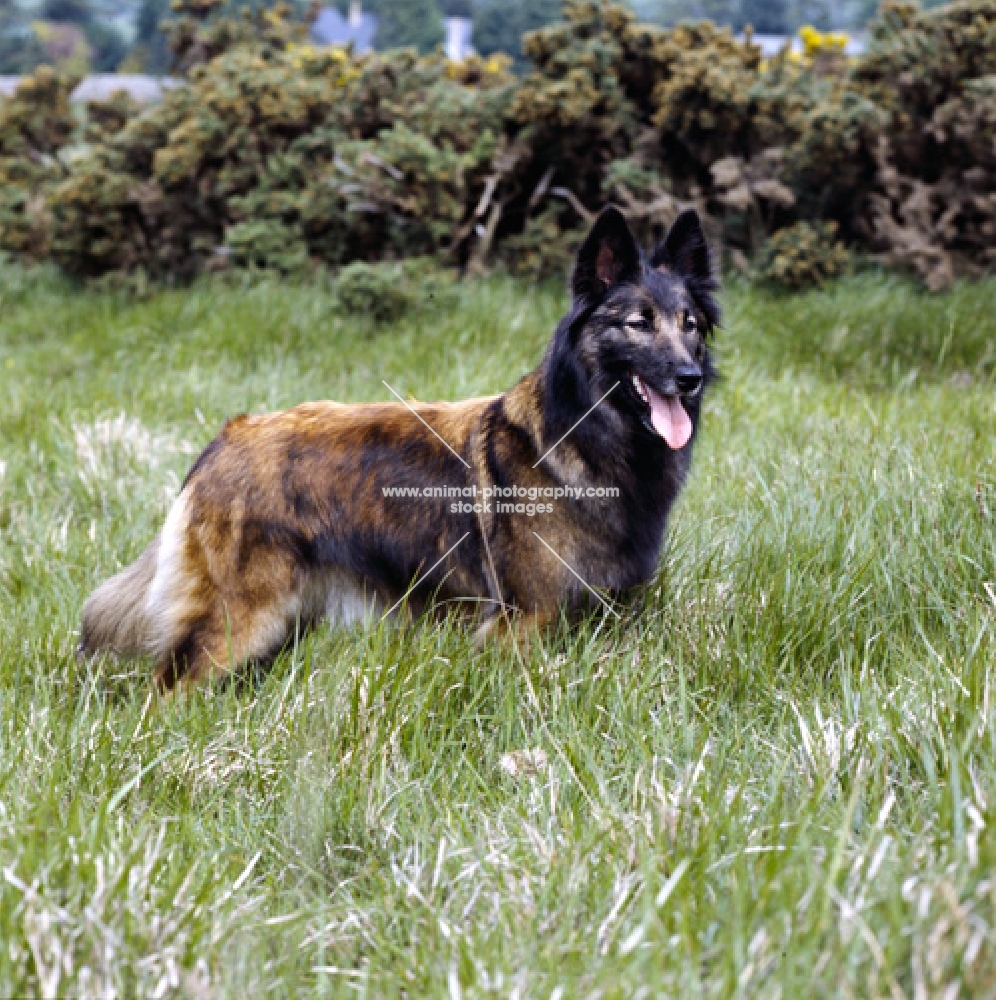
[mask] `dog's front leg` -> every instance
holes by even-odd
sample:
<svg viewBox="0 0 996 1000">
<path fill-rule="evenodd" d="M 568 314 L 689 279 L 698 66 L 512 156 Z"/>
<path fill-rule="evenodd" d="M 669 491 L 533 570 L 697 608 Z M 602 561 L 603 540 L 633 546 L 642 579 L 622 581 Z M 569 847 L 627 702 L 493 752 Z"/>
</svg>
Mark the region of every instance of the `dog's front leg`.
<svg viewBox="0 0 996 1000">
<path fill-rule="evenodd" d="M 539 610 L 527 613 L 502 608 L 497 614 L 480 625 L 474 633 L 474 648 L 481 651 L 488 643 L 494 643 L 503 648 L 515 648 L 522 652 L 528 651 L 531 645 L 543 630 L 547 628 L 555 618 L 555 612 L 548 610 Z"/>
</svg>

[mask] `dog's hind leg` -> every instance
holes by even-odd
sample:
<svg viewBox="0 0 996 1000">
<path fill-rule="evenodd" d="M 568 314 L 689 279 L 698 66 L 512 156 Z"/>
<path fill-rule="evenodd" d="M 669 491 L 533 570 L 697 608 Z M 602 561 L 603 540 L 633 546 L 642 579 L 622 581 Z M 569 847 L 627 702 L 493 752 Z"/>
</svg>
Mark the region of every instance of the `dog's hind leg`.
<svg viewBox="0 0 996 1000">
<path fill-rule="evenodd" d="M 203 520 L 194 527 L 181 509 L 180 514 L 169 518 L 160 549 L 159 566 L 150 594 L 149 609 L 157 624 L 155 653 L 158 664 L 155 680 L 160 690 L 167 691 L 182 683 L 184 687 L 227 675 L 250 660 L 268 659 L 279 652 L 296 617 L 310 613 L 305 606 L 307 575 L 295 562 L 293 556 L 274 546 L 247 539 L 228 522 L 219 527 Z"/>
<path fill-rule="evenodd" d="M 288 607 L 286 597 L 263 606 L 248 602 L 241 596 L 223 600 L 219 595 L 210 613 L 193 624 L 177 645 L 162 657 L 155 678 L 159 690 L 168 691 L 179 685 L 191 687 L 227 676 L 249 662 L 270 659 L 280 650 L 289 633 Z"/>
</svg>

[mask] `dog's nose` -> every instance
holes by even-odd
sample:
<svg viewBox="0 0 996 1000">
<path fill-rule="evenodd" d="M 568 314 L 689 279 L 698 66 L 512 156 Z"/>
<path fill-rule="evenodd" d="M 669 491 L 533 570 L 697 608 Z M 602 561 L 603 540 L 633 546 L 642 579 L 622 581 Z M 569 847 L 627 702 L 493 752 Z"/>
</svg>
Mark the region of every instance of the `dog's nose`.
<svg viewBox="0 0 996 1000">
<path fill-rule="evenodd" d="M 703 382 L 703 377 L 701 369 L 696 366 L 686 366 L 678 369 L 675 373 L 675 380 L 679 393 L 683 395 L 694 395 L 701 389 Z"/>
</svg>

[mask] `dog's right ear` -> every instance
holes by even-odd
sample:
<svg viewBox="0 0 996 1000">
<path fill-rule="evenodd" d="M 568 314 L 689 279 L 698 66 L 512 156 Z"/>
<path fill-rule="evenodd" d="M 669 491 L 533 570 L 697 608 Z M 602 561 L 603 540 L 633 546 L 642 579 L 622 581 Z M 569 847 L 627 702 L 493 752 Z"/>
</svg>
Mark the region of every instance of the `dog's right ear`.
<svg viewBox="0 0 996 1000">
<path fill-rule="evenodd" d="M 584 299 L 591 301 L 599 298 L 613 286 L 639 278 L 641 266 L 640 250 L 623 215 L 617 208 L 610 206 L 602 211 L 578 252 L 572 279 L 572 289 L 575 300 Z"/>
</svg>

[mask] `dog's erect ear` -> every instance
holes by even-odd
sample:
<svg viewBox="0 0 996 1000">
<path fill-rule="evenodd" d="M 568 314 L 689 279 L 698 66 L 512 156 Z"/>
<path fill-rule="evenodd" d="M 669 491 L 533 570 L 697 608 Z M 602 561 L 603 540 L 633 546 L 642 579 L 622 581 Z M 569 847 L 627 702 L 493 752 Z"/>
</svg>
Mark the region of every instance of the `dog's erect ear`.
<svg viewBox="0 0 996 1000">
<path fill-rule="evenodd" d="M 602 211 L 580 249 L 576 260 L 572 281 L 572 288 L 575 299 L 596 299 L 614 286 L 638 278 L 641 265 L 639 248 L 622 213 L 617 208 L 609 207 Z"/>
<path fill-rule="evenodd" d="M 682 212 L 676 219 L 666 237 L 649 258 L 651 267 L 674 274 L 683 280 L 707 320 L 707 330 L 719 325 L 722 312 L 714 294 L 719 290 L 719 282 L 713 270 L 710 250 L 697 212 L 693 208 Z"/>
<path fill-rule="evenodd" d="M 650 263 L 653 268 L 670 271 L 695 282 L 708 283 L 713 278 L 710 250 L 698 214 L 694 209 L 687 209 L 679 214 L 664 240 L 651 255 Z"/>
</svg>

